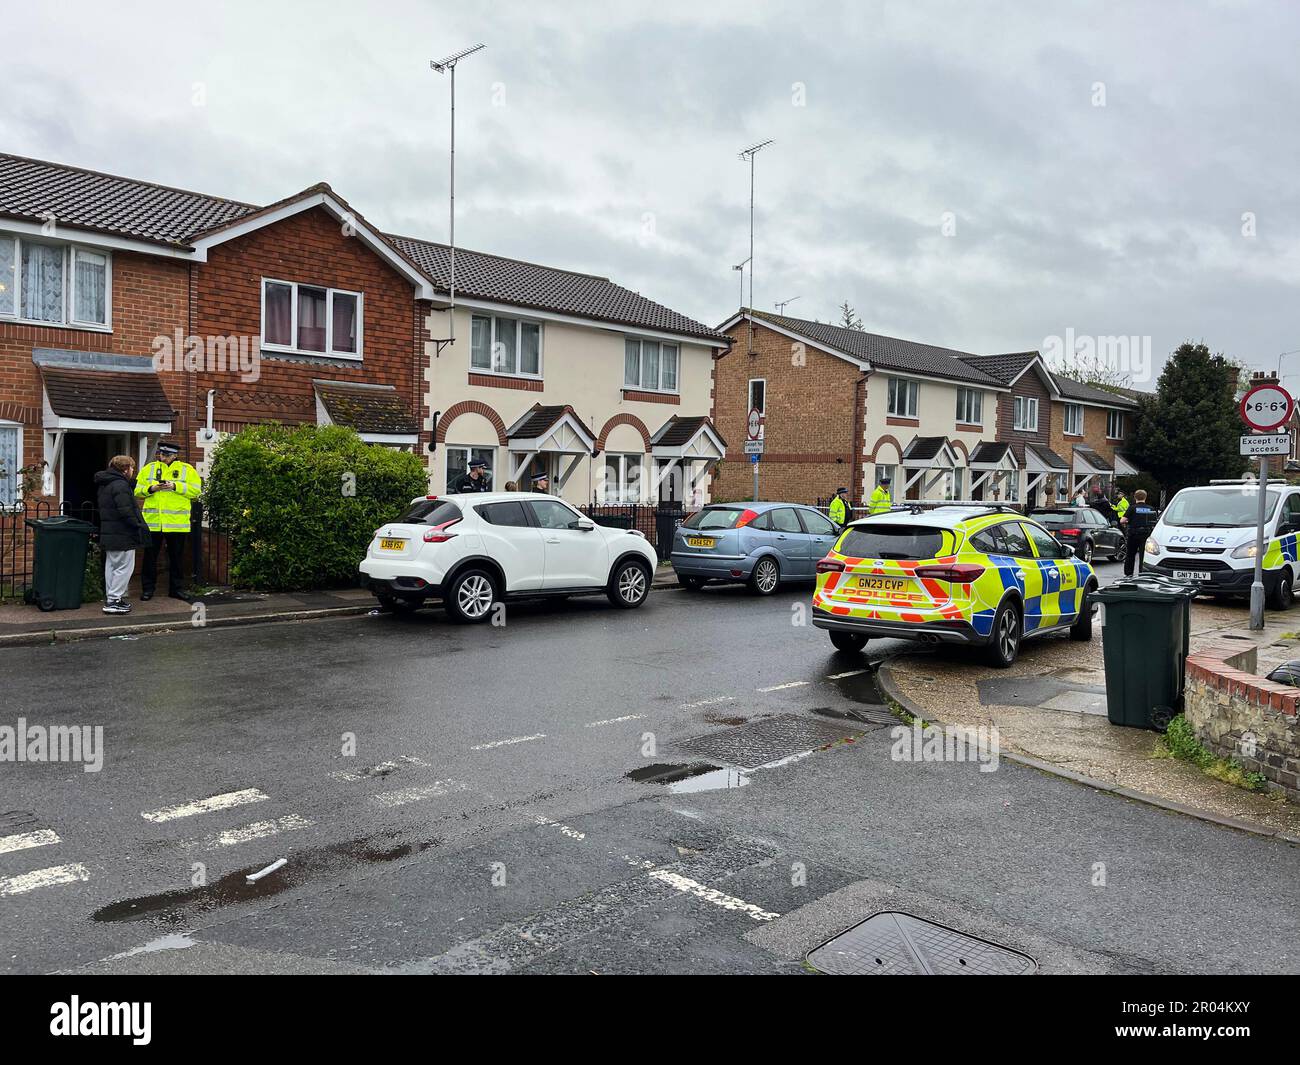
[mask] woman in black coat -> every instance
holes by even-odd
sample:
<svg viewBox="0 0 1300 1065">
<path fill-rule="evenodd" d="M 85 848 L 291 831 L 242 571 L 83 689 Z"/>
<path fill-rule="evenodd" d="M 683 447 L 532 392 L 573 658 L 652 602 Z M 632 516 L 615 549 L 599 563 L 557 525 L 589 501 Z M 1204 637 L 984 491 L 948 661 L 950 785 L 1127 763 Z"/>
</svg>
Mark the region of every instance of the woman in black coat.
<svg viewBox="0 0 1300 1065">
<path fill-rule="evenodd" d="M 149 529 L 135 502 L 134 491 L 135 461 L 129 456 L 119 455 L 110 460 L 109 468 L 95 475 L 100 526 L 99 542 L 105 558 L 105 576 L 106 602 L 102 612 L 110 614 L 127 614 L 132 607 L 126 600 L 126 592 L 135 567 L 135 550 L 150 543 Z"/>
</svg>

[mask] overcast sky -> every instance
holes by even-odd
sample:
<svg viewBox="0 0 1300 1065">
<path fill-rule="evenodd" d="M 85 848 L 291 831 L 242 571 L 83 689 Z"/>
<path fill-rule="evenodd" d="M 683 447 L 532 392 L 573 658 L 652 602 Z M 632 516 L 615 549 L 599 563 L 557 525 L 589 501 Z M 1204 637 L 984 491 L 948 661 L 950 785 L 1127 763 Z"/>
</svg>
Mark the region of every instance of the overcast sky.
<svg viewBox="0 0 1300 1065">
<path fill-rule="evenodd" d="M 393 233 L 447 239 L 448 82 L 427 61 L 483 41 L 458 70 L 458 244 L 605 276 L 712 325 L 739 306 L 738 264 L 748 255 L 749 171 L 736 154 L 752 141 L 774 139 L 757 158 L 755 306 L 798 297 L 786 313 L 832 321 L 847 299 L 869 330 L 976 352 L 1041 349 L 1049 336 L 1149 335 L 1156 364 L 1188 337 L 1259 367 L 1300 346 L 1300 5 L 1244 2 L 1090 3 L 796 3 L 603 0 L 599 3 L 287 3 L 235 0 L 206 5 L 62 2 L 8 6 L 0 149 L 265 204 L 324 179 L 374 223 Z M 1284 362 L 1290 385 L 1300 384 L 1300 353 Z"/>
</svg>

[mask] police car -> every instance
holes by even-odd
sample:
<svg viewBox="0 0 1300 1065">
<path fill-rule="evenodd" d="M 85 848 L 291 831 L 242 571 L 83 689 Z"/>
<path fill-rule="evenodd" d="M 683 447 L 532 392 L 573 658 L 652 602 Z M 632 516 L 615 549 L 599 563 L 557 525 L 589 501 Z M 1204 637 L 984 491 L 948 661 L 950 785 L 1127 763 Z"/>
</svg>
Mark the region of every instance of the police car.
<svg viewBox="0 0 1300 1065">
<path fill-rule="evenodd" d="M 1023 639 L 1066 630 L 1074 640 L 1091 640 L 1094 608 L 1088 597 L 1099 585 L 1091 565 L 1076 557 L 1041 525 L 1006 506 L 950 505 L 927 510 L 900 508 L 852 522 L 817 566 L 817 585 L 813 599 L 813 625 L 828 630 L 833 645 L 841 651 L 860 651 L 872 637 L 982 646 L 992 664 L 1001 668 L 1013 664 Z"/>
<path fill-rule="evenodd" d="M 1199 583 L 1206 594 L 1248 596 L 1253 579 L 1259 490 L 1255 481 L 1242 481 L 1187 488 L 1177 493 L 1160 517 L 1144 546 L 1143 569 Z M 1284 484 L 1266 488 L 1263 569 L 1264 588 L 1270 607 L 1284 610 L 1293 603 L 1295 583 L 1300 567 L 1297 561 L 1297 535 L 1300 531 L 1300 489 Z"/>
</svg>

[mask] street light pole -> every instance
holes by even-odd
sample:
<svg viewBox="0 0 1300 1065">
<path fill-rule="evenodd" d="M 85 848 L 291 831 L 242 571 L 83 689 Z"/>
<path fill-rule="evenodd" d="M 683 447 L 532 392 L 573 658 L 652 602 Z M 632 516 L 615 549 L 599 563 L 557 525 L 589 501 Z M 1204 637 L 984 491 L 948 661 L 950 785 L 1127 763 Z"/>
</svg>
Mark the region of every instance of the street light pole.
<svg viewBox="0 0 1300 1065">
<path fill-rule="evenodd" d="M 754 158 L 759 151 L 774 142 L 770 139 L 749 146 L 739 153 L 739 158 L 750 163 L 751 186 L 750 191 L 749 274 L 750 290 L 748 322 L 748 354 L 753 354 L 753 325 L 752 314 L 754 301 L 753 294 L 754 270 L 753 266 L 754 248 L 754 211 L 755 207 Z"/>
</svg>

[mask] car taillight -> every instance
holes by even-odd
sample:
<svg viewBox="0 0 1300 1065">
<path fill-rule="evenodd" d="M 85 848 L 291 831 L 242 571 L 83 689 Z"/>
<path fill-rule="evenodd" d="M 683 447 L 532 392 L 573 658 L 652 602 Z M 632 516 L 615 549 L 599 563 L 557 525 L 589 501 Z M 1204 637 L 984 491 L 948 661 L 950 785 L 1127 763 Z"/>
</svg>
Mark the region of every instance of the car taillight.
<svg viewBox="0 0 1300 1065">
<path fill-rule="evenodd" d="M 423 534 L 423 542 L 428 543 L 445 543 L 457 534 L 449 531 L 449 527 L 459 522 L 462 518 L 456 518 L 446 522 L 432 527 Z"/>
<path fill-rule="evenodd" d="M 746 509 L 737 521 L 735 527 L 740 528 L 746 526 L 758 516 L 758 512 L 748 509 Z"/>
<path fill-rule="evenodd" d="M 815 568 L 817 573 L 842 572 L 846 569 L 843 562 L 829 557 L 824 557 L 817 562 Z"/>
<path fill-rule="evenodd" d="M 1076 536 L 1080 534 L 1080 529 L 1076 528 L 1066 528 L 1059 531 L 1059 535 L 1070 536 Z"/>
<path fill-rule="evenodd" d="M 918 578 L 927 579 L 935 579 L 957 584 L 971 584 L 984 573 L 984 567 L 977 564 L 968 563 L 964 564 L 938 565 L 917 567 L 914 572 Z"/>
</svg>

